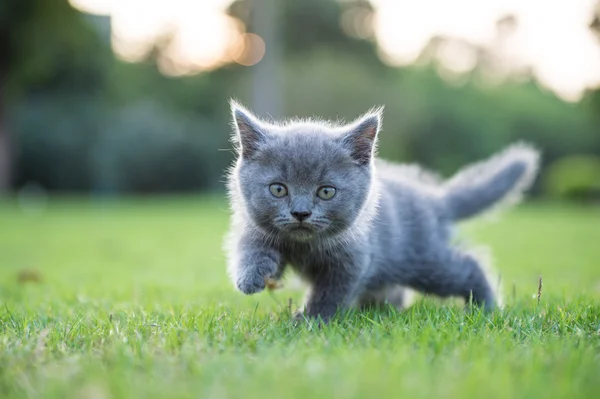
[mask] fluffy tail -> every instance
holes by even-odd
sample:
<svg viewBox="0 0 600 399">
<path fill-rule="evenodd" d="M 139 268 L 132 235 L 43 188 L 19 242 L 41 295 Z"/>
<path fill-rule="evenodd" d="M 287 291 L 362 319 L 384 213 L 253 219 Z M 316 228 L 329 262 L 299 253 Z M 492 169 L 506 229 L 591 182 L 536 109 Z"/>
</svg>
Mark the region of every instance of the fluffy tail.
<svg viewBox="0 0 600 399">
<path fill-rule="evenodd" d="M 501 204 L 513 204 L 519 201 L 524 191 L 530 187 L 535 179 L 537 173 L 540 155 L 538 151 L 530 145 L 519 143 L 512 146 L 486 160 L 469 166 L 460 171 L 443 185 L 443 198 L 451 217 L 455 220 L 465 219 L 475 215 L 493 206 Z"/>
</svg>

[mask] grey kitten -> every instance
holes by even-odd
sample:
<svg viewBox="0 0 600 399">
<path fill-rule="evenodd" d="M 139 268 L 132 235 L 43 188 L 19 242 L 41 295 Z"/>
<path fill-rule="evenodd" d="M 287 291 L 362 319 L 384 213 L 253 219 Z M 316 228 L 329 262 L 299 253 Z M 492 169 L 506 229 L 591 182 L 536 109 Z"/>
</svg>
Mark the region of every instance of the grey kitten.
<svg viewBox="0 0 600 399">
<path fill-rule="evenodd" d="M 267 123 L 259 120 L 243 107 L 231 102 L 238 157 L 228 176 L 228 188 L 233 212 L 231 229 L 226 241 L 229 273 L 237 288 L 245 294 L 253 294 L 263 290 L 267 279 L 280 279 L 288 265 L 310 285 L 304 310 L 307 317 L 319 317 L 327 321 L 341 308 L 389 302 L 402 307 L 403 286 L 442 297 L 458 296 L 490 310 L 497 306 L 497 297 L 493 286 L 479 262 L 471 255 L 451 245 L 451 227 L 454 222 L 473 216 L 499 203 L 515 202 L 532 183 L 537 171 L 539 155 L 535 149 L 525 144 L 514 145 L 485 161 L 465 168 L 448 181 L 443 181 L 433 174 L 414 166 L 389 163 L 375 158 L 377 136 L 381 127 L 381 109 L 372 111 L 349 124 L 341 126 L 319 121 L 292 121 L 282 124 Z"/>
</svg>

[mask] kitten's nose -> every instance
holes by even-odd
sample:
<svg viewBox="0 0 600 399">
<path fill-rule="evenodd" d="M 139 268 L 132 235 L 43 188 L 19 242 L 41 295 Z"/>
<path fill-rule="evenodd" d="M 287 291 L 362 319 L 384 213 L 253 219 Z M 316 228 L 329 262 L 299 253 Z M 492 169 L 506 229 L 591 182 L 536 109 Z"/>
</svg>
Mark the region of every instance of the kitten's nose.
<svg viewBox="0 0 600 399">
<path fill-rule="evenodd" d="M 291 213 L 294 218 L 301 222 L 309 218 L 312 214 L 312 212 L 308 211 L 292 211 Z"/>
</svg>

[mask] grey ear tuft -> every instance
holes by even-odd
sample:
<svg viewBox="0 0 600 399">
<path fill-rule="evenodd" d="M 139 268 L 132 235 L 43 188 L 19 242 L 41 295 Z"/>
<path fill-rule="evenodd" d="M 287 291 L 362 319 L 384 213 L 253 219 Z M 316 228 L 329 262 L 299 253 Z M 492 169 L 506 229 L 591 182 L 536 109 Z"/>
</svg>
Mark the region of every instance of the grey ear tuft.
<svg viewBox="0 0 600 399">
<path fill-rule="evenodd" d="M 232 99 L 230 103 L 234 127 L 237 134 L 237 138 L 240 148 L 240 153 L 243 158 L 250 158 L 254 155 L 266 138 L 265 130 L 258 119 L 249 111 Z"/>
<path fill-rule="evenodd" d="M 381 128 L 382 112 L 383 108 L 379 108 L 370 112 L 358 119 L 349 126 L 349 131 L 343 137 L 344 144 L 349 148 L 354 159 L 361 164 L 369 164 L 375 151 L 377 136 Z"/>
</svg>

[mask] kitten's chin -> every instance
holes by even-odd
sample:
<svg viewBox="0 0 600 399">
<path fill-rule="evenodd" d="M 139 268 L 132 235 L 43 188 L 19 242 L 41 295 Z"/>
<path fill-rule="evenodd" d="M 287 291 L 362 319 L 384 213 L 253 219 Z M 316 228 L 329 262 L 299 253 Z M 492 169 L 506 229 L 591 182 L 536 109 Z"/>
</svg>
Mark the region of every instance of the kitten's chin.
<svg viewBox="0 0 600 399">
<path fill-rule="evenodd" d="M 301 226 L 297 226 L 289 229 L 286 229 L 285 233 L 288 238 L 295 241 L 299 241 L 303 242 L 310 241 L 316 238 L 318 232 L 313 228 Z"/>
</svg>

